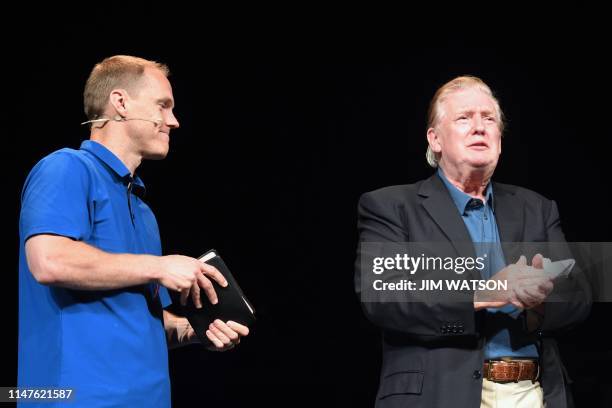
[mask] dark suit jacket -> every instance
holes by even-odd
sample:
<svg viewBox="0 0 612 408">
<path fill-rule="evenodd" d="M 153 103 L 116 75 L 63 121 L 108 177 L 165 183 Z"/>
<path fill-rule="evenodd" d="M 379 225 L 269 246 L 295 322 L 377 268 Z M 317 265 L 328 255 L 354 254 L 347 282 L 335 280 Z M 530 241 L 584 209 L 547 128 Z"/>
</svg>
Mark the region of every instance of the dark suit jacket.
<svg viewBox="0 0 612 408">
<path fill-rule="evenodd" d="M 481 333 L 483 311 L 475 312 L 472 302 L 437 303 L 393 302 L 361 302 L 368 319 L 383 330 L 383 362 L 376 407 L 479 407 L 481 398 L 484 337 Z M 393 186 L 363 194 L 359 202 L 359 217 L 358 226 L 360 242 L 442 242 L 461 243 L 472 242 L 467 229 L 448 191 L 435 173 L 428 179 L 409 185 Z M 567 385 L 570 381 L 560 358 L 557 344 L 551 336 L 558 330 L 565 329 L 585 319 L 590 309 L 590 289 L 586 280 L 575 273 L 565 284 L 573 287 L 574 298 L 562 303 L 545 303 L 544 319 L 533 332 L 538 346 L 542 368 L 541 381 L 548 408 L 572 406 L 571 397 Z M 501 242 L 564 242 L 556 204 L 536 193 L 520 187 L 498 183 L 493 183 L 494 206 Z M 356 292 L 361 293 L 360 261 L 362 254 L 359 245 L 356 267 Z M 516 262 L 515 255 L 505 254 L 507 263 Z M 524 312 L 519 319 L 525 319 L 528 312 Z"/>
</svg>

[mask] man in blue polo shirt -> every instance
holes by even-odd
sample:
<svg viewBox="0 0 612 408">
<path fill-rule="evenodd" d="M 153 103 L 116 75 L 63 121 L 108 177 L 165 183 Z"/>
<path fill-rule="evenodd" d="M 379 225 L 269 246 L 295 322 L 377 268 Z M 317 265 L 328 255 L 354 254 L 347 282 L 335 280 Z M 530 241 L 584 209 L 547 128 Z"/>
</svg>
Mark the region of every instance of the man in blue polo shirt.
<svg viewBox="0 0 612 408">
<path fill-rule="evenodd" d="M 24 185 L 20 221 L 19 309 L 19 356 L 18 385 L 23 388 L 40 387 L 74 389 L 70 406 L 77 407 L 127 406 L 170 407 L 170 389 L 167 348 L 199 341 L 186 319 L 163 309 L 171 303 L 167 289 L 180 292 L 182 304 L 190 298 L 200 307 L 200 289 L 204 290 L 213 304 L 217 302 L 211 279 L 222 285 L 228 284 L 218 270 L 193 258 L 178 255 L 162 256 L 158 227 L 153 213 L 143 199 L 145 186 L 135 172 L 143 159 L 162 159 L 168 154 L 170 130 L 180 126 L 173 112 L 174 102 L 166 65 L 130 56 L 113 56 L 96 65 L 87 82 L 84 94 L 85 111 L 91 124 L 91 140 L 84 141 L 79 150 L 61 149 L 44 158 L 33 168 Z M 239 323 L 215 321 L 205 333 L 214 345 L 213 350 L 230 350 L 249 330 Z"/>
</svg>

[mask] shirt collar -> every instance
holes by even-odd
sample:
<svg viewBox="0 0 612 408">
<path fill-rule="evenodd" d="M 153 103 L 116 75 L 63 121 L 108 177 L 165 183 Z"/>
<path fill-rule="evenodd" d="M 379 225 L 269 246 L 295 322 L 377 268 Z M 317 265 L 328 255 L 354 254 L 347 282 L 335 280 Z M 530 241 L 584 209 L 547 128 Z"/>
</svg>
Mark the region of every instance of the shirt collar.
<svg viewBox="0 0 612 408">
<path fill-rule="evenodd" d="M 438 168 L 438 175 L 441 179 L 447 188 L 449 192 L 454 203 L 461 214 L 465 214 L 469 204 L 470 204 L 474 198 L 460 190 L 451 183 L 446 177 L 443 172 L 441 168 Z M 492 184 L 493 183 L 489 182 L 486 188 L 485 193 L 486 200 L 489 206 L 493 209 L 493 191 Z"/>
<path fill-rule="evenodd" d="M 144 195 L 145 189 L 145 185 L 138 175 L 134 178 L 132 178 L 130 171 L 125 165 L 117 156 L 101 143 L 91 140 L 86 140 L 81 143 L 80 149 L 91 153 L 104 163 L 111 169 L 127 184 L 133 181 L 134 185 L 140 187 L 134 191 L 139 196 Z"/>
</svg>

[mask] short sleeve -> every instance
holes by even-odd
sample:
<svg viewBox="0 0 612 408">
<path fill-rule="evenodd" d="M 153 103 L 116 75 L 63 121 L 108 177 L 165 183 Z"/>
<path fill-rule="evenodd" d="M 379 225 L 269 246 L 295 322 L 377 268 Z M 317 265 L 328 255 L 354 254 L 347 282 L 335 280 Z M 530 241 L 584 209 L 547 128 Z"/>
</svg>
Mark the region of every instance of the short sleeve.
<svg viewBox="0 0 612 408">
<path fill-rule="evenodd" d="M 24 242 L 29 238 L 38 234 L 51 234 L 64 236 L 77 240 L 83 240 L 89 236 L 92 229 L 89 204 L 89 193 L 91 188 L 89 171 L 82 159 L 78 157 L 76 152 L 62 150 L 51 154 L 43 159 L 33 168 L 25 182 L 22 194 L 22 201 L 20 217 L 20 230 Z"/>
</svg>

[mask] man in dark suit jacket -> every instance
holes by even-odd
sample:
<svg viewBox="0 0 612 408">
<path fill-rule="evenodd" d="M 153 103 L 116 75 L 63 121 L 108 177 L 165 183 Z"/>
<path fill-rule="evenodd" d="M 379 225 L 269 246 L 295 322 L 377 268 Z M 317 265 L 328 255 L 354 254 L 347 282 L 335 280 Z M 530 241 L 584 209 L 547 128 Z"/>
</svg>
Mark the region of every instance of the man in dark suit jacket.
<svg viewBox="0 0 612 408">
<path fill-rule="evenodd" d="M 519 254 L 506 250 L 501 257 L 501 269 L 494 268 L 488 277 L 510 281 L 512 290 L 499 292 L 494 299 L 480 297 L 481 293 L 473 291 L 473 302 L 399 302 L 364 299 L 364 274 L 373 272 L 361 268 L 361 260 L 365 256 L 363 243 L 429 242 L 451 243 L 456 249 L 455 256 L 473 256 L 478 252 L 475 245 L 459 245 L 468 242 L 489 242 L 498 245 L 508 242 L 564 242 L 556 204 L 536 193 L 520 187 L 490 181 L 501 151 L 502 114 L 497 101 L 486 84 L 476 77 L 459 77 L 441 87 L 432 100 L 429 117 L 427 161 L 439 171 L 429 178 L 410 185 L 388 187 L 364 194 L 359 201 L 359 222 L 360 246 L 357 259 L 356 285 L 367 318 L 383 330 L 383 364 L 376 407 L 487 407 L 491 406 L 536 407 L 572 407 L 571 395 L 566 385 L 569 380 L 552 335 L 585 319 L 590 309 L 590 290 L 586 280 L 576 273 L 563 280 L 553 280 L 543 269 L 543 257 L 539 254 L 534 256 L 529 267 L 524 256 L 513 265 Z M 544 302 L 560 290 L 566 295 L 563 302 Z"/>
</svg>

